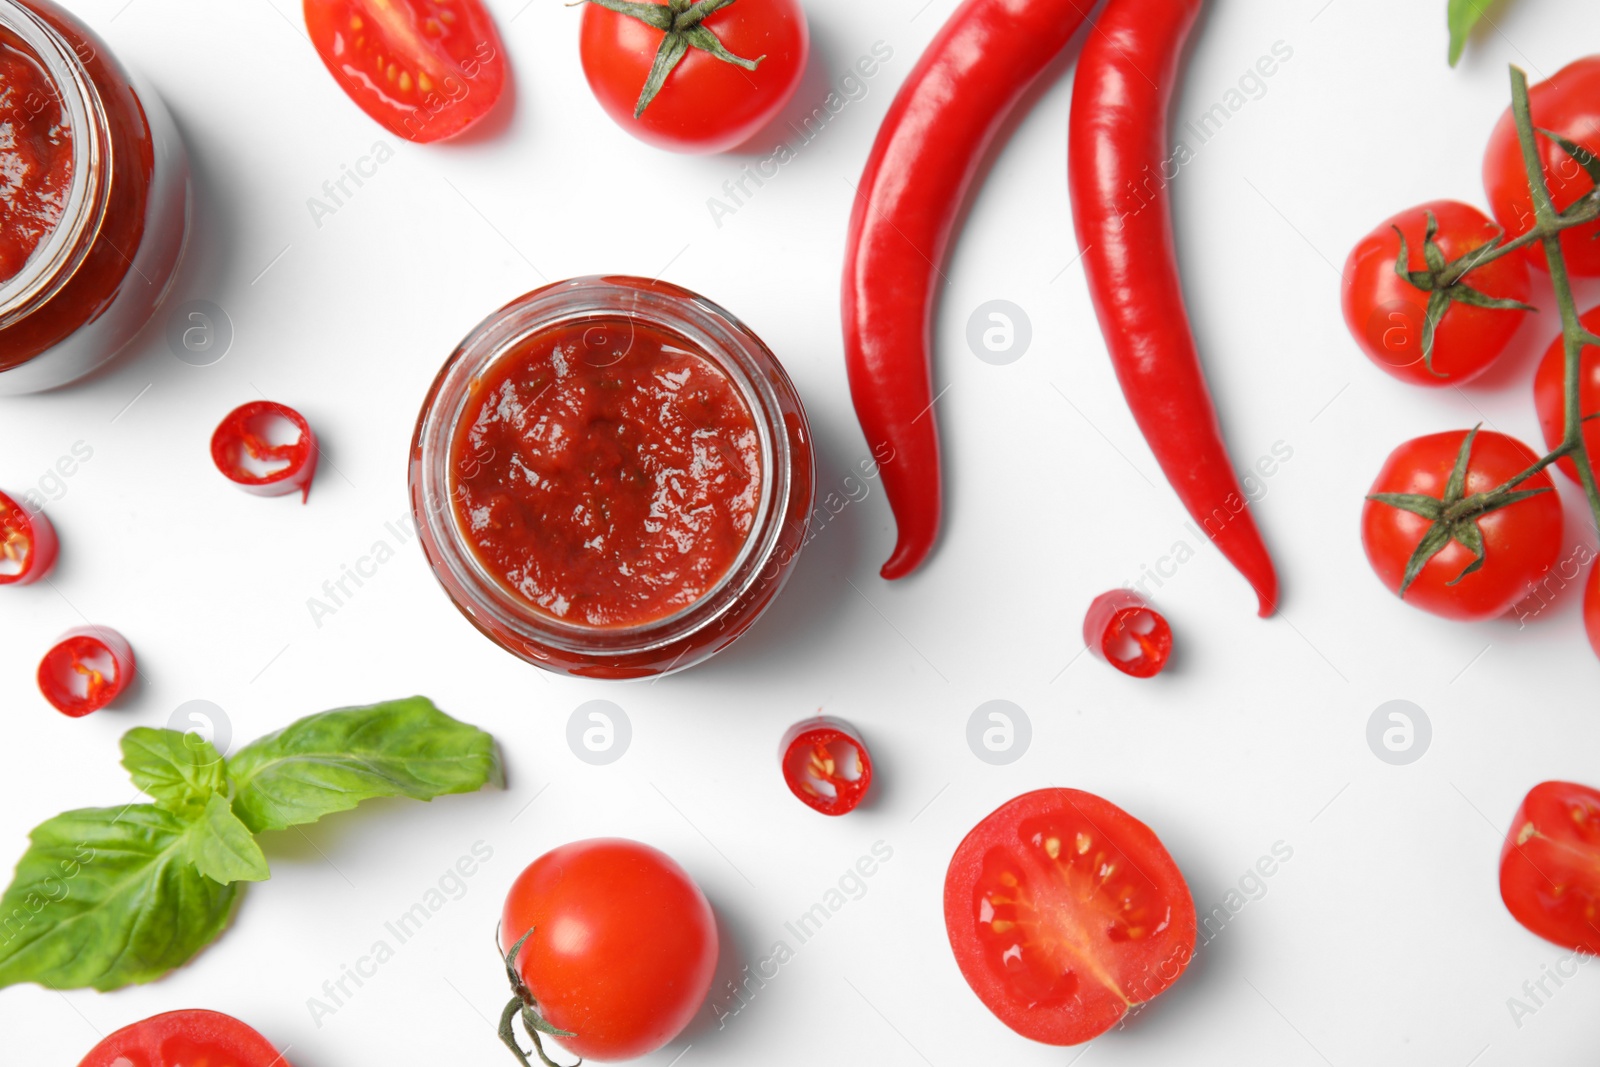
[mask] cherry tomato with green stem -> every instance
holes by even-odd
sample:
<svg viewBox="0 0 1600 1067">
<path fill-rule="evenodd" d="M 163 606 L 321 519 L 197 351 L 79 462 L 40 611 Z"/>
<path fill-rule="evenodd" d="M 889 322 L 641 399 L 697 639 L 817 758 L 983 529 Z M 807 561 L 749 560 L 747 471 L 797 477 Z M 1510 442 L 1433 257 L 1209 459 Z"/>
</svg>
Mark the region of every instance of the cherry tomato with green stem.
<svg viewBox="0 0 1600 1067">
<path fill-rule="evenodd" d="M 1534 127 L 1559 134 L 1591 152 L 1600 152 L 1600 56 L 1590 56 L 1575 61 L 1529 91 L 1529 104 Z M 1532 229 L 1535 218 L 1524 162 L 1512 112 L 1508 107 L 1493 130 L 1483 163 L 1483 178 L 1492 212 L 1511 238 Z M 1555 209 L 1560 212 L 1595 189 L 1595 183 L 1578 163 L 1556 142 L 1541 134 L 1537 138 L 1538 152 Z M 1600 276 L 1600 221 L 1567 229 L 1559 238 L 1568 271 L 1577 276 Z M 1542 270 L 1549 270 L 1543 248 L 1537 243 L 1526 247 L 1524 258 Z"/>
<path fill-rule="evenodd" d="M 592 839 L 560 846 L 537 859 L 518 876 L 506 898 L 498 937 L 517 994 L 502 1015 L 504 1027 L 520 1014 L 530 1039 L 539 1044 L 539 1033 L 551 1035 L 571 1054 L 603 1061 L 635 1059 L 663 1047 L 684 1029 L 706 999 L 719 954 L 715 917 L 703 893 L 681 866 L 656 848 L 624 839 Z"/>
<path fill-rule="evenodd" d="M 1346 261 L 1342 291 L 1342 309 L 1348 329 L 1369 359 L 1382 370 L 1407 383 L 1428 386 L 1460 385 L 1480 375 L 1503 354 L 1528 312 L 1519 309 L 1488 308 L 1452 300 L 1435 330 L 1431 352 L 1425 358 L 1424 343 L 1430 294 L 1395 272 L 1404 235 L 1408 271 L 1428 270 L 1426 247 L 1430 213 L 1438 230 L 1433 240 L 1446 261 L 1454 261 L 1491 242 L 1502 231 L 1478 209 L 1457 201 L 1437 200 L 1402 211 L 1382 223 L 1359 241 Z M 1469 271 L 1461 280 L 1464 286 L 1493 298 L 1526 303 L 1530 295 L 1530 277 L 1525 259 L 1511 254 Z"/>
<path fill-rule="evenodd" d="M 221 1013 L 197 1008 L 160 1014 L 117 1030 L 99 1043 L 82 1060 L 78 1067 L 289 1067 L 288 1061 L 261 1034 L 237 1019 Z"/>
<path fill-rule="evenodd" d="M 1535 376 L 1534 389 L 1536 407 L 1547 448 L 1554 450 L 1564 442 L 1566 431 L 1566 406 L 1565 383 L 1566 359 L 1564 338 L 1558 336 L 1544 354 Z M 1600 414 L 1600 347 L 1584 346 L 1580 360 L 1580 412 L 1585 417 Z M 1600 475 L 1600 417 L 1585 424 L 1584 437 L 1591 464 L 1596 465 L 1596 473 Z M 1581 315 L 1582 326 L 1590 332 L 1600 334 L 1600 306 Z M 1575 482 L 1580 481 L 1577 465 L 1570 456 L 1559 461 L 1560 469 Z"/>
<path fill-rule="evenodd" d="M 628 132 L 654 146 L 683 153 L 715 153 L 738 147 L 768 125 L 790 100 L 801 82 L 809 56 L 809 28 L 799 0 L 708 0 L 634 4 L 610 0 L 589 0 L 583 13 L 579 53 L 590 88 L 605 111 Z"/>
<path fill-rule="evenodd" d="M 1371 567 L 1386 586 L 1413 606 L 1452 620 L 1483 620 L 1501 616 L 1532 590 L 1532 584 L 1555 563 L 1561 548 L 1563 512 L 1547 469 L 1518 485 L 1520 495 L 1494 511 L 1452 519 L 1447 510 L 1474 495 L 1487 493 L 1533 466 L 1540 458 L 1522 442 L 1492 431 L 1453 431 L 1416 438 L 1393 450 L 1376 478 L 1362 513 L 1362 539 Z M 1418 552 L 1426 539 L 1431 553 Z"/>
</svg>

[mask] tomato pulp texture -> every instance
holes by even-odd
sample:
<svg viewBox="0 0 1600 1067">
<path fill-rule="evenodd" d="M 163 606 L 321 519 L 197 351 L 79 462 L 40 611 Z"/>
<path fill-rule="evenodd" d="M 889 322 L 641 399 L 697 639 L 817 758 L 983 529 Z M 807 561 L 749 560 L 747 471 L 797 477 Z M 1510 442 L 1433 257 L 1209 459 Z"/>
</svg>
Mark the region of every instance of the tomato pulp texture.
<svg viewBox="0 0 1600 1067">
<path fill-rule="evenodd" d="M 1406 603 L 1446 618 L 1473 621 L 1499 617 L 1533 590 L 1532 584 L 1555 563 L 1561 548 L 1562 506 L 1547 470 L 1521 483 L 1520 490 L 1548 490 L 1477 519 L 1484 543 L 1484 565 L 1472 574 L 1460 577 L 1476 556 L 1454 539 L 1429 560 L 1403 597 Z M 1417 494 L 1442 499 L 1467 431 L 1455 431 L 1416 438 L 1400 446 L 1389 456 L 1372 487 L 1371 493 Z M 1391 591 L 1399 593 L 1410 557 L 1430 527 L 1428 518 L 1368 499 L 1362 513 L 1362 540 L 1373 570 Z M 1489 491 L 1534 464 L 1538 458 L 1525 444 L 1501 434 L 1480 430 L 1470 458 L 1465 487 L 1466 495 Z"/>
<path fill-rule="evenodd" d="M 52 525 L 42 512 L 37 514 L 30 513 L 23 505 L 5 494 L 0 492 L 0 585 L 27 585 L 45 577 L 54 565 L 58 550 L 58 542 Z"/>
<path fill-rule="evenodd" d="M 656 147 L 688 153 L 719 153 L 743 144 L 774 119 L 798 88 L 809 56 L 809 29 L 799 0 L 745 0 L 712 13 L 701 22 L 733 55 L 760 63 L 750 71 L 691 46 L 640 116 L 634 112 L 665 34 L 641 20 L 586 3 L 581 26 L 580 56 L 591 89 L 607 114 L 631 134 Z"/>
<path fill-rule="evenodd" d="M 1166 990 L 1181 974 L 1193 956 L 1196 920 L 1191 894 L 1177 866 L 1154 833 L 1132 816 L 1097 795 L 1054 787 L 1018 796 L 982 820 L 959 845 L 946 874 L 944 902 L 947 933 L 961 973 L 982 1002 L 1005 1024 L 1023 1036 L 1051 1045 L 1080 1044 L 1110 1029 L 1127 1011 Z"/>
<path fill-rule="evenodd" d="M 526 935 L 513 965 L 546 1022 L 575 1036 L 555 1039 L 571 1054 L 603 1061 L 634 1059 L 660 1048 L 680 1033 L 701 1006 L 709 990 L 718 957 L 716 921 L 704 894 L 676 862 L 653 847 L 622 839 L 592 839 L 561 846 L 539 858 L 518 876 L 506 899 L 499 935 L 502 950 L 507 953 Z"/>
<path fill-rule="evenodd" d="M 1502 850 L 1500 880 L 1502 897 L 1510 913 L 1529 930 L 1561 946 L 1600 955 L 1600 791 L 1579 784 L 1551 781 L 1533 787 L 1518 810 Z"/>
<path fill-rule="evenodd" d="M 135 656 L 127 640 L 115 631 L 102 627 L 86 627 L 67 631 L 42 659 L 37 672 L 37 683 L 42 694 L 61 714 L 74 718 L 83 717 L 110 704 L 131 684 L 136 668 Z"/>
<path fill-rule="evenodd" d="M 1566 434 L 1565 399 L 1565 375 L 1566 363 L 1564 338 L 1558 336 L 1547 350 L 1536 373 L 1534 386 L 1536 406 L 1547 447 L 1553 450 L 1561 444 Z M 1580 413 L 1585 419 L 1600 412 L 1600 348 L 1585 345 L 1580 353 Z M 1600 476 L 1600 418 L 1585 425 L 1584 436 L 1590 461 Z M 1582 326 L 1592 333 L 1600 334 L 1600 306 L 1581 315 Z M 1575 461 L 1569 457 L 1559 461 L 1559 468 L 1572 480 L 1579 481 L 1579 473 Z"/>
<path fill-rule="evenodd" d="M 452 452 L 453 500 L 458 525 L 483 566 L 509 591 L 555 619 L 588 627 L 628 627 L 656 622 L 690 606 L 733 567 L 750 533 L 761 497 L 762 452 L 756 423 L 733 380 L 682 336 L 625 317 L 590 319 L 555 327 L 523 340 L 488 369 L 470 397 Z"/>
<path fill-rule="evenodd" d="M 1429 386 L 1460 384 L 1481 375 L 1504 351 L 1528 312 L 1519 310 L 1482 308 L 1452 301 L 1436 329 L 1430 360 L 1424 361 L 1422 345 L 1429 294 L 1395 273 L 1402 233 L 1406 240 L 1409 270 L 1427 270 L 1424 240 L 1430 211 L 1438 226 L 1435 242 L 1450 262 L 1487 243 L 1500 233 L 1499 227 L 1479 210 L 1463 203 L 1441 199 L 1403 211 L 1386 220 L 1360 241 L 1349 255 L 1343 276 L 1342 305 L 1346 324 L 1365 354 L 1381 369 L 1407 383 Z M 1501 258 L 1467 273 L 1461 282 L 1489 296 L 1527 303 L 1531 286 L 1526 259 L 1514 255 Z"/>
<path fill-rule="evenodd" d="M 1164 669 L 1170 657 L 1172 646 L 1171 629 L 1165 618 L 1153 610 L 1140 595 L 1120 588 L 1101 595 L 1092 602 L 1085 619 L 1083 635 L 1086 645 L 1093 655 L 1124 673 L 1137 678 L 1153 677 Z"/>
<path fill-rule="evenodd" d="M 843 815 L 855 809 L 869 792 L 873 773 L 870 755 L 858 732 L 842 721 L 818 717 L 798 724 L 786 733 L 781 753 L 783 776 L 791 792 L 809 807 L 826 815 Z"/>
<path fill-rule="evenodd" d="M 288 1061 L 258 1032 L 231 1016 L 208 1010 L 192 1009 L 161 1014 L 120 1029 L 97 1044 L 80 1063 L 78 1067 L 290 1067 Z"/>
<path fill-rule="evenodd" d="M 73 138 L 53 86 L 37 58 L 9 31 L 0 28 L 0 284 L 17 275 L 58 224 L 70 193 L 73 171 Z"/>
<path fill-rule="evenodd" d="M 355 103 L 390 132 L 415 142 L 431 142 L 459 134 L 491 112 L 503 90 L 508 73 L 503 47 L 492 19 L 479 0 L 305 0 L 304 13 L 309 35 L 327 69 Z"/>
<path fill-rule="evenodd" d="M 1528 94 L 1534 128 L 1550 130 L 1593 152 L 1600 152 L 1600 56 L 1589 56 L 1568 65 L 1547 81 L 1533 86 Z M 1485 188 L 1496 219 L 1513 239 L 1533 228 L 1534 213 L 1514 117 L 1508 107 L 1494 129 L 1485 155 L 1483 172 Z M 1596 187 L 1582 167 L 1555 142 L 1541 135 L 1536 137 L 1539 157 L 1556 211 L 1564 209 Z M 1581 276 L 1600 276 L 1600 221 L 1568 229 L 1559 238 L 1569 273 Z M 1536 242 L 1524 251 L 1527 259 L 1543 271 L 1549 268 L 1542 246 Z"/>
</svg>

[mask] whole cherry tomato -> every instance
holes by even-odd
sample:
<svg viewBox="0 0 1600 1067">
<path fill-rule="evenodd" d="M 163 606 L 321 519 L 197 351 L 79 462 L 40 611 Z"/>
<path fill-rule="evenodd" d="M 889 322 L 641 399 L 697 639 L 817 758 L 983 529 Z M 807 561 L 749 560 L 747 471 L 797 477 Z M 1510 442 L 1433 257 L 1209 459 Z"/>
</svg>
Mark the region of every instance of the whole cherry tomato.
<svg viewBox="0 0 1600 1067">
<path fill-rule="evenodd" d="M 706 999 L 719 954 L 715 918 L 703 893 L 676 861 L 650 846 L 622 839 L 592 839 L 561 846 L 540 857 L 520 874 L 507 894 L 499 937 L 510 962 L 539 1015 L 549 1025 L 570 1035 L 555 1039 L 572 1054 L 604 1061 L 634 1059 L 662 1047 L 682 1031 Z"/>
<path fill-rule="evenodd" d="M 1554 131 L 1592 152 L 1600 152 L 1600 56 L 1589 56 L 1566 66 L 1550 79 L 1531 88 L 1528 96 L 1534 127 Z M 1491 134 L 1483 165 L 1484 184 L 1494 215 L 1512 238 L 1533 228 L 1534 211 L 1514 119 L 1508 107 Z M 1556 210 L 1562 210 L 1596 187 L 1582 167 L 1555 142 L 1541 135 L 1537 136 L 1539 155 Z M 1600 276 L 1600 222 L 1567 229 L 1560 237 L 1568 272 L 1582 276 Z M 1542 269 L 1549 268 L 1542 248 L 1536 243 L 1526 249 L 1528 260 Z"/>
<path fill-rule="evenodd" d="M 1534 386 L 1536 407 L 1547 446 L 1553 450 L 1564 440 L 1566 429 L 1565 406 L 1565 340 L 1558 336 L 1547 350 L 1536 373 Z M 1600 413 L 1600 348 L 1585 346 L 1581 353 L 1579 390 L 1581 414 L 1586 417 Z M 1600 477 L 1600 418 L 1585 425 L 1584 436 L 1591 463 Z M 1595 307 L 1581 316 L 1582 325 L 1591 332 L 1600 333 L 1600 307 Z M 1558 461 L 1563 472 L 1574 481 L 1580 480 L 1576 464 L 1570 457 Z"/>
<path fill-rule="evenodd" d="M 1562 506 L 1547 470 L 1523 482 L 1519 489 L 1545 491 L 1481 516 L 1475 523 L 1482 541 L 1481 567 L 1466 574 L 1479 556 L 1454 537 L 1428 560 L 1404 594 L 1406 603 L 1443 617 L 1462 620 L 1498 618 L 1531 591 L 1531 584 L 1555 563 L 1561 548 Z M 1419 437 L 1401 445 L 1388 457 L 1370 492 L 1432 498 L 1443 503 L 1468 431 L 1455 431 Z M 1434 524 L 1429 517 L 1369 498 L 1362 513 L 1362 538 L 1371 566 L 1386 586 L 1399 595 L 1411 556 Z M 1538 458 L 1525 444 L 1497 432 L 1477 432 L 1462 487 L 1466 496 L 1490 491 L 1536 463 Z"/>
<path fill-rule="evenodd" d="M 1570 949 L 1600 955 L 1600 790 L 1568 782 L 1548 781 L 1533 787 L 1517 811 L 1502 850 L 1500 876 L 1501 895 L 1510 913 L 1533 933 Z"/>
<path fill-rule="evenodd" d="M 326 67 L 351 99 L 367 114 L 396 135 L 417 142 L 431 142 L 461 133 L 489 113 L 502 93 L 508 70 L 503 48 L 492 18 L 479 0 L 304 0 L 304 14 L 310 37 Z"/>
<path fill-rule="evenodd" d="M 1479 307 L 1457 301 L 1449 304 L 1435 332 L 1431 359 L 1424 360 L 1423 339 L 1430 294 L 1395 273 L 1401 240 L 1395 228 L 1406 238 L 1409 270 L 1427 270 L 1424 247 L 1428 213 L 1432 213 L 1438 228 L 1435 241 L 1447 260 L 1453 261 L 1492 240 L 1501 230 L 1478 209 L 1458 201 L 1438 200 L 1400 212 L 1378 226 L 1357 244 L 1346 262 L 1341 302 L 1347 327 L 1370 360 L 1392 376 L 1414 384 L 1433 386 L 1460 384 L 1480 375 L 1503 353 L 1527 313 L 1523 310 Z M 1530 278 L 1524 258 L 1506 256 L 1466 273 L 1461 283 L 1490 297 L 1526 302 L 1530 294 Z"/>
<path fill-rule="evenodd" d="M 164 1013 L 124 1027 L 105 1038 L 80 1062 L 79 1067 L 286 1067 L 289 1063 L 261 1034 L 239 1020 L 215 1011 L 193 1009 Z"/>
<path fill-rule="evenodd" d="M 719 153 L 742 144 L 773 120 L 799 87 L 809 55 L 809 29 L 799 0 L 701 0 L 697 3 L 648 4 L 661 10 L 652 20 L 667 25 L 692 19 L 711 33 L 728 55 L 723 59 L 691 43 L 650 96 L 645 89 L 669 31 L 637 17 L 609 9 L 612 0 L 591 0 L 583 13 L 580 56 L 590 87 L 606 112 L 625 129 L 648 144 L 686 153 Z M 713 13 L 699 17 L 694 8 L 715 6 Z"/>
</svg>

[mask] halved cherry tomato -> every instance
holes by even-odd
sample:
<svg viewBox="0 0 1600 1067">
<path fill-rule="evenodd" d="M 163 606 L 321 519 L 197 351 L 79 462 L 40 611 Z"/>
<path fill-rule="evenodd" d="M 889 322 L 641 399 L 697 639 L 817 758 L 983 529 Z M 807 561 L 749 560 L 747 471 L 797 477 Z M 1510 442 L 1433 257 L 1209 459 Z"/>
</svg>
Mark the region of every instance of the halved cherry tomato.
<svg viewBox="0 0 1600 1067">
<path fill-rule="evenodd" d="M 131 646 L 119 633 L 108 628 L 95 626 L 72 629 L 62 635 L 41 661 L 37 674 L 39 690 L 59 712 L 73 718 L 83 717 L 108 705 L 128 687 L 135 673 L 136 663 Z"/>
<path fill-rule="evenodd" d="M 1161 672 L 1168 662 L 1172 647 L 1172 634 L 1168 622 L 1138 594 L 1126 589 L 1118 589 L 1101 595 L 1092 602 L 1085 619 L 1083 633 L 1085 643 L 1093 655 L 1124 673 L 1136 678 L 1149 678 Z"/>
<path fill-rule="evenodd" d="M 555 1039 L 573 1055 L 605 1061 L 633 1059 L 661 1048 L 688 1026 L 707 996 L 719 956 L 716 920 L 703 893 L 679 864 L 655 848 L 625 839 L 592 839 L 560 846 L 537 859 L 518 876 L 506 898 L 499 935 L 502 948 L 517 979 L 519 1008 L 532 1003 L 544 1022 L 569 1035 Z"/>
<path fill-rule="evenodd" d="M 855 809 L 866 796 L 872 781 L 872 764 L 867 748 L 857 732 L 848 724 L 836 719 L 818 717 L 795 725 L 785 735 L 780 753 L 784 780 L 793 794 L 809 807 L 826 815 L 843 815 Z"/>
<path fill-rule="evenodd" d="M 348 95 L 371 117 L 396 135 L 417 142 L 430 142 L 459 134 L 490 112 L 500 96 L 508 73 L 503 47 L 492 19 L 479 0 L 304 0 L 304 13 L 309 35 L 324 63 Z"/>
<path fill-rule="evenodd" d="M 1600 151 L 1600 56 L 1590 56 L 1575 61 L 1529 91 L 1530 110 L 1535 127 L 1556 132 L 1590 151 Z M 1531 230 L 1535 217 L 1513 114 L 1508 107 L 1492 132 L 1483 163 L 1484 184 L 1492 210 L 1511 238 Z M 1556 210 L 1563 210 L 1596 187 L 1583 168 L 1557 144 L 1543 135 L 1536 136 L 1538 153 Z M 1591 223 L 1563 231 L 1560 241 L 1569 273 L 1579 276 L 1600 276 L 1600 223 Z M 1526 259 L 1543 271 L 1549 268 L 1542 247 L 1536 243 L 1526 248 Z"/>
<path fill-rule="evenodd" d="M 308 497 L 318 458 L 317 441 L 307 421 L 295 409 L 269 401 L 256 401 L 244 405 L 229 413 L 215 431 L 211 443 L 212 458 L 219 471 L 248 492 L 264 496 L 276 496 L 302 490 L 304 502 Z"/>
<path fill-rule="evenodd" d="M 1561 444 L 1566 432 L 1565 403 L 1565 338 L 1557 337 L 1547 350 L 1536 373 L 1534 385 L 1536 407 L 1547 446 L 1553 450 Z M 1600 413 L 1600 347 L 1584 346 L 1580 361 L 1580 412 L 1586 418 Z M 1584 437 L 1591 462 L 1600 476 L 1600 418 L 1585 424 Z M 1582 324 L 1588 331 L 1600 333 L 1600 305 L 1581 315 Z M 1570 479 L 1579 480 L 1576 463 L 1569 457 L 1559 461 L 1560 468 Z"/>
<path fill-rule="evenodd" d="M 1501 894 L 1509 911 L 1520 923 L 1539 936 L 1567 948 L 1600 955 L 1600 791 L 1583 785 L 1550 780 L 1533 787 L 1516 813 L 1502 851 L 1500 875 Z"/>
<path fill-rule="evenodd" d="M 958 846 L 946 875 L 944 902 L 947 933 L 961 973 L 982 1002 L 1005 1024 L 1023 1036 L 1051 1045 L 1080 1044 L 1110 1029 L 1129 1009 L 1162 993 L 1180 976 L 1195 953 L 1196 918 L 1191 894 L 1176 864 L 1151 829 L 1100 796 L 1054 787 L 1018 796 L 981 821 Z"/>
<path fill-rule="evenodd" d="M 0 585 L 28 585 L 46 576 L 55 564 L 58 550 L 58 541 L 52 525 L 43 513 L 30 513 L 27 508 L 4 493 L 0 493 Z"/>
<path fill-rule="evenodd" d="M 1592 567 L 1585 599 L 1584 616 L 1587 633 L 1591 644 L 1597 656 L 1600 656 L 1600 561 Z"/>
<path fill-rule="evenodd" d="M 258 1032 L 236 1019 L 221 1013 L 198 1008 L 164 1013 L 120 1029 L 97 1044 L 80 1063 L 78 1067 L 290 1067 L 287 1060 Z"/>
<path fill-rule="evenodd" d="M 1492 241 L 1501 231 L 1496 224 L 1475 207 L 1455 201 L 1440 199 L 1394 214 L 1363 238 L 1350 253 L 1343 273 L 1342 308 L 1347 327 L 1367 357 L 1385 372 L 1408 383 L 1426 386 L 1459 385 L 1481 375 L 1506 349 L 1528 312 L 1519 309 L 1485 308 L 1453 300 L 1436 328 L 1431 354 L 1424 360 L 1423 343 L 1430 294 L 1395 273 L 1400 244 L 1398 230 L 1406 239 L 1409 270 L 1426 270 L 1425 235 L 1430 211 L 1438 226 L 1435 242 L 1450 262 Z M 1531 284 L 1526 259 L 1512 254 L 1469 271 L 1460 283 L 1489 297 L 1527 303 Z"/>
</svg>

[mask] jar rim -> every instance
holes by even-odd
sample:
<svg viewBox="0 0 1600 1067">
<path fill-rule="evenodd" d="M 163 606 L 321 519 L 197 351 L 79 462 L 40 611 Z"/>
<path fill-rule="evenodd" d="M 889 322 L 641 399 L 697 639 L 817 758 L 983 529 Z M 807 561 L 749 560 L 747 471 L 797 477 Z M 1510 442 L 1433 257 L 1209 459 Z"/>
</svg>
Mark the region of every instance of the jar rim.
<svg viewBox="0 0 1600 1067">
<path fill-rule="evenodd" d="M 418 519 L 428 527 L 422 540 L 434 569 L 447 571 L 455 588 L 470 592 L 474 603 L 460 606 L 477 622 L 479 612 L 489 616 L 493 626 L 533 643 L 580 655 L 631 656 L 674 644 L 715 624 L 756 584 L 777 546 L 793 488 L 791 446 L 784 418 L 784 405 L 769 377 L 779 363 L 758 337 L 731 313 L 692 291 L 661 281 L 622 275 L 592 275 L 549 284 L 519 297 L 487 317 L 461 342 L 437 376 L 424 403 L 413 443 L 412 493 Z M 583 321 L 625 318 L 678 336 L 728 378 L 750 414 L 759 436 L 762 485 L 757 509 L 738 555 L 714 584 L 687 605 L 664 617 L 626 626 L 591 626 L 559 619 L 518 596 L 487 569 L 467 539 L 451 500 L 450 456 L 475 383 L 495 364 L 541 333 Z"/>
<path fill-rule="evenodd" d="M 19 0 L 0 0 L 0 28 L 10 31 L 45 69 L 72 135 L 73 173 L 67 200 L 59 222 L 18 273 L 0 283 L 0 329 L 15 323 L 52 298 L 76 273 L 99 230 L 109 201 L 112 147 L 103 102 L 83 59 L 66 36 Z"/>
</svg>

